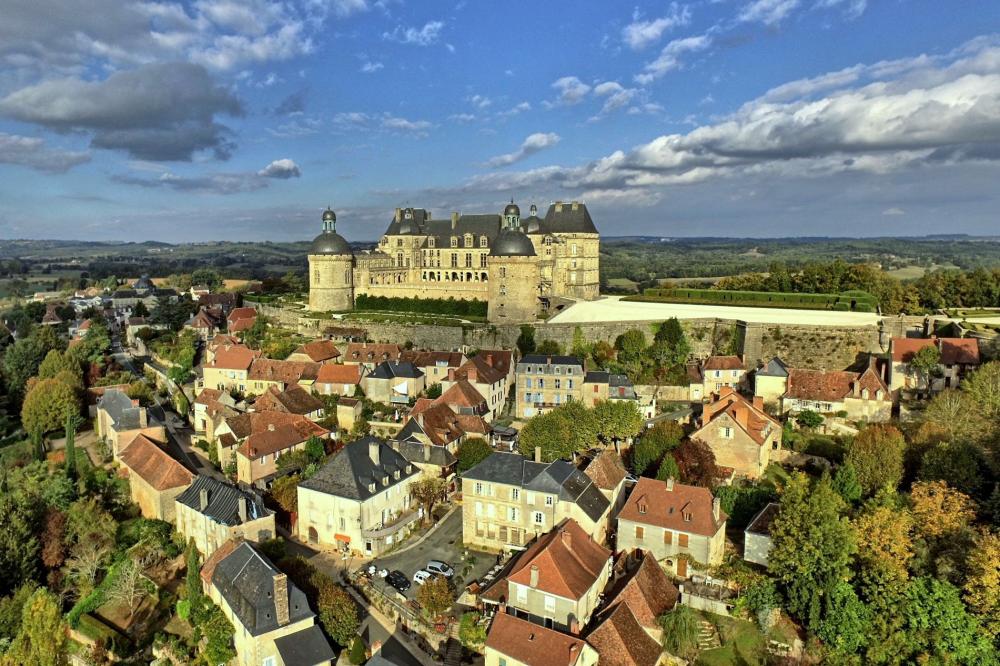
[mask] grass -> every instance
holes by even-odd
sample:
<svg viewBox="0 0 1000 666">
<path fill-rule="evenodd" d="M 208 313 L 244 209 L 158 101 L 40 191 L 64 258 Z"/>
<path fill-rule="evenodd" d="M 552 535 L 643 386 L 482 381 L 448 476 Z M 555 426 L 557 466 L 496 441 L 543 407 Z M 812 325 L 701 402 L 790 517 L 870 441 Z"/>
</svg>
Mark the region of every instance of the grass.
<svg viewBox="0 0 1000 666">
<path fill-rule="evenodd" d="M 929 268 L 917 265 L 906 266 L 887 271 L 887 274 L 899 280 L 908 280 L 917 279 L 929 272 L 937 270 L 955 270 L 960 268 L 953 264 L 932 264 Z"/>
<path fill-rule="evenodd" d="M 721 647 L 701 652 L 695 661 L 696 666 L 763 665 L 767 663 L 765 638 L 755 624 L 747 621 L 708 614 L 704 614 L 705 619 L 715 624 L 723 643 Z"/>
<path fill-rule="evenodd" d="M 766 292 L 731 290 L 674 288 L 654 288 L 645 290 L 641 295 L 626 296 L 623 300 L 630 301 L 672 303 L 682 303 L 755 307 L 874 312 L 877 306 L 875 299 L 865 292 L 856 291 L 833 294 Z"/>
<path fill-rule="evenodd" d="M 776 463 L 770 463 L 763 474 L 763 479 L 770 482 L 777 487 L 784 487 L 791 478 L 788 472 L 780 465 Z"/>
</svg>

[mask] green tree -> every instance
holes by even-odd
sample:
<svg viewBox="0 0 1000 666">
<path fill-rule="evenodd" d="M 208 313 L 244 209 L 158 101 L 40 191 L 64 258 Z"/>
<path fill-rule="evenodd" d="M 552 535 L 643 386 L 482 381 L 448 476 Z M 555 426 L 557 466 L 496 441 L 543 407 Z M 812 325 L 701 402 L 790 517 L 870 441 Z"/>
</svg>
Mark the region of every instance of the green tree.
<svg viewBox="0 0 1000 666">
<path fill-rule="evenodd" d="M 448 580 L 440 576 L 433 576 L 421 585 L 416 594 L 416 599 L 426 614 L 433 619 L 449 611 L 454 602 L 454 598 L 448 584 Z"/>
<path fill-rule="evenodd" d="M 968 442 L 945 443 L 936 445 L 922 455 L 919 473 L 920 480 L 942 480 L 952 487 L 970 496 L 979 497 L 986 491 L 986 480 L 983 472 L 989 470 L 988 462 L 979 447 Z"/>
<path fill-rule="evenodd" d="M 684 435 L 683 427 L 677 423 L 669 420 L 659 422 L 642 434 L 632 447 L 631 455 L 632 471 L 637 475 L 642 475 L 665 456 L 663 455 L 672 450 L 679 445 Z"/>
<path fill-rule="evenodd" d="M 963 589 L 965 599 L 971 610 L 977 614 L 989 633 L 995 636 L 1000 636 L 1000 534 L 993 532 L 983 532 L 977 536 L 975 547 L 969 555 L 967 576 Z"/>
<path fill-rule="evenodd" d="M 39 366 L 48 352 L 33 335 L 19 340 L 5 349 L 3 360 L 3 374 L 9 393 L 19 399 L 23 396 L 28 379 L 37 374 Z"/>
<path fill-rule="evenodd" d="M 907 626 L 907 636 L 912 652 L 910 663 L 932 663 L 997 664 L 996 652 L 976 620 L 967 610 L 961 600 L 958 589 L 949 583 L 930 577 L 923 577 L 912 581 L 907 592 L 907 602 L 902 610 Z"/>
<path fill-rule="evenodd" d="M 929 387 L 932 377 L 939 371 L 940 355 L 940 351 L 936 345 L 929 345 L 919 349 L 912 357 L 908 365 L 911 370 L 920 378 L 925 386 Z"/>
<path fill-rule="evenodd" d="M 836 583 L 825 598 L 823 616 L 816 628 L 816 633 L 833 652 L 845 655 L 855 654 L 868 643 L 871 617 L 869 610 L 861 601 L 849 583 L 842 581 Z"/>
<path fill-rule="evenodd" d="M 592 345 L 587 342 L 582 329 L 579 325 L 574 327 L 572 343 L 570 350 L 570 354 L 581 359 L 586 359 L 591 355 Z"/>
<path fill-rule="evenodd" d="M 474 437 L 466 440 L 459 445 L 456 456 L 458 460 L 458 473 L 460 474 L 465 472 L 477 465 L 483 460 L 489 456 L 493 451 L 492 447 L 482 438 Z"/>
<path fill-rule="evenodd" d="M 648 351 L 649 355 L 658 366 L 665 367 L 672 367 L 679 366 L 685 363 L 691 351 L 690 345 L 686 338 L 679 321 L 675 317 L 669 319 L 661 325 L 654 336 L 654 340 Z"/>
<path fill-rule="evenodd" d="M 207 666 L 214 666 L 218 664 L 226 664 L 236 657 L 236 652 L 233 646 L 234 627 L 219 607 L 207 601 L 209 608 L 206 618 L 199 623 L 199 628 L 205 640 L 201 648 L 201 655 L 203 663 Z"/>
<path fill-rule="evenodd" d="M 482 649 L 485 644 L 487 636 L 486 626 L 482 621 L 482 615 L 477 612 L 471 611 L 463 613 L 459 625 L 459 640 L 463 646 L 470 650 L 477 651 Z"/>
<path fill-rule="evenodd" d="M 664 455 L 658 467 L 656 475 L 656 479 L 663 481 L 670 479 L 677 479 L 681 478 L 681 475 L 679 467 L 673 456 L 669 455 Z"/>
<path fill-rule="evenodd" d="M 69 372 L 78 377 L 82 374 L 82 369 L 78 360 L 66 353 L 56 350 L 50 350 L 41 363 L 38 368 L 38 374 L 39 378 L 54 378 L 62 372 Z"/>
<path fill-rule="evenodd" d="M 605 440 L 617 441 L 635 436 L 641 429 L 643 425 L 643 418 L 636 403 L 632 401 L 617 401 L 607 400 L 597 402 L 593 409 L 593 419 L 598 433 Z"/>
<path fill-rule="evenodd" d="M 664 647 L 671 654 L 691 661 L 698 651 L 699 617 L 688 605 L 678 604 L 674 609 L 662 615 L 658 619 L 659 623 L 663 630 Z"/>
<path fill-rule="evenodd" d="M 410 485 L 410 491 L 412 496 L 424 510 L 424 523 L 429 523 L 431 520 L 432 512 L 435 504 L 443 500 L 447 486 L 445 480 L 440 478 L 424 478 Z"/>
<path fill-rule="evenodd" d="M 996 429 L 997 423 L 1000 419 L 1000 361 L 993 361 L 985 364 L 963 381 L 962 389 L 972 400 L 980 414 Z"/>
<path fill-rule="evenodd" d="M 824 417 L 820 414 L 812 410 L 802 410 L 795 417 L 796 422 L 801 428 L 814 429 L 820 426 L 824 421 Z"/>
<path fill-rule="evenodd" d="M 537 346 L 535 353 L 549 356 L 550 355 L 558 355 L 562 353 L 562 349 L 558 342 L 550 339 L 543 339 Z"/>
<path fill-rule="evenodd" d="M 20 501 L 10 492 L 0 492 L 0 596 L 6 596 L 23 584 L 36 578 L 40 545 L 36 537 L 38 513 L 38 507 L 32 507 L 28 501 Z"/>
<path fill-rule="evenodd" d="M 48 590 L 40 589 L 34 592 L 23 608 L 21 631 L 11 645 L 9 650 L 0 663 L 39 666 L 62 666 L 68 663 L 66 650 L 67 646 L 66 629 L 57 598 Z"/>
<path fill-rule="evenodd" d="M 310 577 L 317 590 L 315 605 L 318 618 L 325 632 L 338 644 L 343 647 L 348 646 L 352 638 L 357 635 L 360 624 L 357 606 L 347 591 L 326 574 L 317 571 Z"/>
<path fill-rule="evenodd" d="M 516 345 L 521 355 L 524 356 L 535 352 L 536 348 L 535 337 L 535 328 L 529 324 L 525 324 L 520 327 L 520 334 L 516 341 Z"/>
<path fill-rule="evenodd" d="M 616 338 L 614 346 L 617 352 L 617 360 L 622 364 L 632 369 L 641 367 L 643 363 L 646 346 L 646 338 L 644 333 L 638 329 L 630 329 Z"/>
<path fill-rule="evenodd" d="M 77 477 L 77 464 L 75 444 L 75 438 L 76 430 L 81 420 L 78 416 L 71 416 L 66 419 L 64 424 L 65 442 L 65 469 L 67 478 L 74 481 Z"/>
<path fill-rule="evenodd" d="M 548 412 L 530 419 L 520 433 L 519 450 L 525 457 L 534 457 L 536 447 L 540 448 L 543 460 L 550 461 L 562 458 L 571 458 L 573 453 L 590 449 L 597 443 L 597 422 L 593 411 L 578 401 L 572 401 Z"/>
<path fill-rule="evenodd" d="M 854 467 L 850 462 L 846 462 L 839 467 L 832 480 L 832 487 L 839 494 L 843 500 L 849 504 L 854 504 L 860 500 L 863 492 Z"/>
<path fill-rule="evenodd" d="M 896 489 L 903 475 L 903 465 L 906 443 L 901 432 L 894 426 L 886 424 L 873 424 L 863 428 L 848 446 L 845 461 L 853 465 L 859 482 L 866 496 L 874 495 L 881 488 Z"/>
<path fill-rule="evenodd" d="M 80 410 L 79 397 L 72 387 L 56 379 L 44 379 L 38 381 L 27 395 L 22 406 L 21 419 L 25 429 L 29 432 L 42 434 L 50 432 L 64 425 L 67 419 L 79 414 Z"/>
<path fill-rule="evenodd" d="M 223 281 L 218 272 L 213 269 L 207 268 L 201 268 L 192 272 L 191 277 L 191 283 L 194 285 L 203 285 L 207 286 L 214 291 L 222 287 Z"/>
<path fill-rule="evenodd" d="M 772 548 L 768 557 L 768 566 L 784 592 L 789 612 L 800 619 L 811 629 L 816 631 L 823 616 L 823 600 L 839 582 L 847 579 L 852 558 L 856 549 L 853 530 L 849 522 L 841 515 L 844 508 L 843 500 L 832 488 L 828 479 L 822 478 L 811 487 L 809 477 L 797 472 L 789 480 L 779 502 L 779 511 L 771 526 Z"/>
</svg>

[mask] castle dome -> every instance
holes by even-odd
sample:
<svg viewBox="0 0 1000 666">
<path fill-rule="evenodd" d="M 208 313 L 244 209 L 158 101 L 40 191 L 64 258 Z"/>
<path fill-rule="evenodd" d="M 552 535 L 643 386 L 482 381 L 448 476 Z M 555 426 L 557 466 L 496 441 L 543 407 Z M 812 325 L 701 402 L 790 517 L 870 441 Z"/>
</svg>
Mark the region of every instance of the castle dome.
<svg viewBox="0 0 1000 666">
<path fill-rule="evenodd" d="M 352 254 L 350 246 L 346 240 L 339 234 L 335 231 L 336 215 L 334 211 L 328 207 L 324 212 L 322 216 L 323 226 L 323 232 L 316 237 L 312 242 L 310 246 L 309 254 L 316 255 L 322 254 L 331 255 L 348 255 Z"/>
<path fill-rule="evenodd" d="M 492 248 L 490 252 L 490 256 L 499 257 L 514 257 L 518 256 L 529 257 L 536 256 L 533 244 L 529 238 L 520 230 L 507 228 L 501 231 L 497 236 L 493 242 Z"/>
<path fill-rule="evenodd" d="M 520 215 L 520 210 L 518 205 L 513 202 L 513 199 L 504 209 L 503 215 L 507 216 L 511 215 L 519 217 Z"/>
</svg>

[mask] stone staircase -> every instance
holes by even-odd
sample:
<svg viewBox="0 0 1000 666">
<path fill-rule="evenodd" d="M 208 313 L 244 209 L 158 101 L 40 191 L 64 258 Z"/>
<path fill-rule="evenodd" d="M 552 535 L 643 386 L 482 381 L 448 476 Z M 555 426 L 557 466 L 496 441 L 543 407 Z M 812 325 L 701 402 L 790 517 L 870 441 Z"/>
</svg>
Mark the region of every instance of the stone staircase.
<svg viewBox="0 0 1000 666">
<path fill-rule="evenodd" d="M 457 638 L 450 637 L 447 642 L 444 649 L 444 657 L 443 662 L 445 666 L 461 666 L 462 657 L 463 651 L 462 647 Z"/>
<path fill-rule="evenodd" d="M 703 620 L 699 622 L 698 645 L 700 651 L 715 649 L 721 646 L 721 641 L 717 631 L 714 625 L 707 621 Z"/>
</svg>

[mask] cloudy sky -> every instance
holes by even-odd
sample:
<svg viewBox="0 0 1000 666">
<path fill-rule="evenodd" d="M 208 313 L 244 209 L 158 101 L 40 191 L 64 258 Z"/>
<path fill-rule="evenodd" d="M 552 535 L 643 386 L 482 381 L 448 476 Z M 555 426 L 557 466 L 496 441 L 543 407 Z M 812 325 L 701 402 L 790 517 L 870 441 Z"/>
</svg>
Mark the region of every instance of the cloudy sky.
<svg viewBox="0 0 1000 666">
<path fill-rule="evenodd" d="M 426 0 L 196 0 L 192 2 L 104 0 L 0 0 L 0 238 L 149 239 L 180 241 L 221 239 L 288 240 L 312 237 L 320 227 L 320 211 L 328 204 L 338 210 L 339 230 L 352 240 L 375 239 L 396 206 L 424 206 L 434 213 L 499 211 L 507 198 L 544 205 L 556 199 L 586 201 L 604 235 L 725 236 L 996 234 L 1000 228 L 1000 12 L 996 0 L 708 0 L 631 3 L 596 0 L 464 0 L 449 3 Z"/>
</svg>

